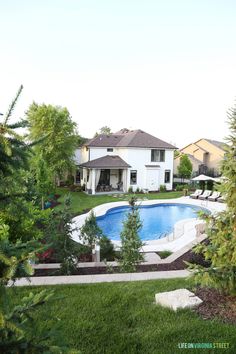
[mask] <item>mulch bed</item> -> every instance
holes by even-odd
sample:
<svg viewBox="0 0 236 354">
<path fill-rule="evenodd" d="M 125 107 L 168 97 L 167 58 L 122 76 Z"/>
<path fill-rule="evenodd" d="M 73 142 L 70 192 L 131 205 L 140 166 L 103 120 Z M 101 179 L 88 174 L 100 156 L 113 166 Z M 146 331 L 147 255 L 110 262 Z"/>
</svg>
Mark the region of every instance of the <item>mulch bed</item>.
<svg viewBox="0 0 236 354">
<path fill-rule="evenodd" d="M 207 263 L 204 260 L 202 256 L 194 254 L 191 250 L 180 257 L 173 262 L 168 264 L 155 264 L 139 265 L 137 268 L 137 272 L 163 271 L 176 270 L 182 270 L 188 267 L 185 262 L 195 263 L 200 264 L 207 267 Z M 112 272 L 108 267 L 83 267 L 85 268 L 80 268 L 76 271 L 73 272 L 73 275 L 79 275 L 100 274 L 107 274 Z M 50 270 L 44 269 L 36 269 L 34 276 L 60 275 L 58 271 L 49 269 Z M 120 273 L 119 267 L 113 267 L 113 273 Z"/>
<path fill-rule="evenodd" d="M 215 289 L 206 288 L 202 288 L 198 287 L 195 293 L 203 302 L 202 304 L 197 307 L 194 311 L 198 313 L 202 318 L 207 320 L 210 319 L 217 319 L 227 323 L 236 324 L 236 296 L 232 296 L 224 294 Z"/>
</svg>

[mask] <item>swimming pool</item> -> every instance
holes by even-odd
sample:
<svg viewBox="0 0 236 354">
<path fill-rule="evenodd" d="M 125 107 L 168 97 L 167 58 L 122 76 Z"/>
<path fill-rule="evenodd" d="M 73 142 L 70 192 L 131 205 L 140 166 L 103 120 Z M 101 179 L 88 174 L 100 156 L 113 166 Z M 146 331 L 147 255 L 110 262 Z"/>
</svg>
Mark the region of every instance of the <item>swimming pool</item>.
<svg viewBox="0 0 236 354">
<path fill-rule="evenodd" d="M 199 211 L 204 209 L 203 208 L 196 206 L 186 204 L 162 203 L 163 204 L 145 205 L 139 207 L 140 217 L 143 224 L 142 228 L 139 233 L 142 240 L 144 241 L 160 239 L 173 231 L 175 223 L 183 219 L 196 218 Z M 120 234 L 123 227 L 123 223 L 130 208 L 129 206 L 119 206 L 108 210 L 105 215 L 97 217 L 98 226 L 102 229 L 104 234 L 114 241 L 120 241 Z"/>
</svg>

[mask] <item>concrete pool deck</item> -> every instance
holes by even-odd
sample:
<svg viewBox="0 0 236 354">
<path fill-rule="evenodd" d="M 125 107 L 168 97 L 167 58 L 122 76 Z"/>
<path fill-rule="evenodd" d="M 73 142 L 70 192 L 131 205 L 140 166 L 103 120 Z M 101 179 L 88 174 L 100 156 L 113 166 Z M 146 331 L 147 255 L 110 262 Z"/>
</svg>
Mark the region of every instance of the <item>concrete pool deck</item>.
<svg viewBox="0 0 236 354">
<path fill-rule="evenodd" d="M 199 243 L 196 226 L 203 223 L 203 221 L 199 219 L 195 218 L 193 219 L 187 219 L 177 222 L 172 233 L 163 238 L 155 240 L 146 241 L 141 251 L 145 253 L 148 252 L 154 252 L 168 250 L 172 252 L 176 252 L 190 244 Z M 225 210 L 226 206 L 224 203 L 214 202 L 203 200 L 193 199 L 189 197 L 179 197 L 181 198 L 170 199 L 148 200 L 138 200 L 140 206 L 171 203 L 178 204 L 186 204 L 201 207 L 208 210 L 212 213 L 219 212 Z M 93 210 L 96 216 L 102 216 L 110 209 L 122 206 L 128 206 L 128 201 L 120 201 L 118 202 L 106 203 L 93 208 Z M 77 242 L 81 242 L 79 230 L 84 223 L 90 212 L 89 213 L 77 216 L 73 220 L 73 221 L 78 230 L 73 233 L 72 238 Z M 118 250 L 122 242 L 119 241 L 112 241 Z"/>
</svg>

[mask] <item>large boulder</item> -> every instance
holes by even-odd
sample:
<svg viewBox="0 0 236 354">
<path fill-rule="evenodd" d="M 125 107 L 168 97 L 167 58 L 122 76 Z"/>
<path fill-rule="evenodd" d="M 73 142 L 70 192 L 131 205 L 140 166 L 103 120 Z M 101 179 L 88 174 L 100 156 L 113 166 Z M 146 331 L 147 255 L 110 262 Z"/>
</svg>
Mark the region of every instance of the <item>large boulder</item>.
<svg viewBox="0 0 236 354">
<path fill-rule="evenodd" d="M 177 290 L 166 292 L 159 293 L 155 294 L 155 298 L 156 304 L 159 304 L 163 306 L 168 307 L 174 310 L 175 311 L 178 309 L 191 308 L 197 306 L 202 303 L 202 300 L 193 293 L 186 289 L 177 289 Z"/>
</svg>

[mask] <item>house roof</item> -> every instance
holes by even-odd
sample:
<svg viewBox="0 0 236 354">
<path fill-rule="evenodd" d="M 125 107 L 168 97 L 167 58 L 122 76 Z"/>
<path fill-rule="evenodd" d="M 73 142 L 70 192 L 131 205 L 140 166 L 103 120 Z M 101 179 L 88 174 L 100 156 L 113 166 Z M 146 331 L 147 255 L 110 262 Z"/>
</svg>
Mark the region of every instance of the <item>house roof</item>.
<svg viewBox="0 0 236 354">
<path fill-rule="evenodd" d="M 128 147 L 149 148 L 159 148 L 172 149 L 176 149 L 176 147 L 149 134 L 141 130 L 133 130 L 123 129 L 115 133 L 108 135 L 104 135 L 102 134 L 90 140 L 86 145 L 90 147 Z"/>
<path fill-rule="evenodd" d="M 198 150 L 201 150 L 207 153 L 208 153 L 208 151 L 202 147 L 195 143 L 194 144 L 197 148 L 198 149 L 194 150 L 194 152 Z M 204 140 L 206 140 L 205 138 Z"/>
<path fill-rule="evenodd" d="M 202 164 L 202 161 L 196 158 L 192 155 L 191 154 L 187 154 L 187 155 L 189 158 L 190 159 L 195 162 L 199 164 Z"/>
<path fill-rule="evenodd" d="M 217 147 L 222 150 L 225 150 L 224 145 L 227 145 L 224 143 L 219 141 L 203 138 L 200 139 L 194 142 L 189 144 L 179 150 L 181 151 L 185 149 L 189 146 L 192 145 L 196 145 L 198 148 L 206 151 L 206 150 L 199 146 L 198 143 L 199 141 L 204 140 Z"/>
<path fill-rule="evenodd" d="M 225 143 L 224 142 L 216 141 L 217 140 L 203 139 L 205 140 L 219 148 L 223 150 L 224 150 L 224 147 Z"/>
<path fill-rule="evenodd" d="M 132 167 L 117 155 L 107 155 L 102 157 L 101 157 L 87 162 L 80 165 L 81 167 L 94 168 L 111 168 L 109 169 L 116 168 L 125 168 Z"/>
<path fill-rule="evenodd" d="M 185 155 L 187 155 L 189 159 L 196 163 L 201 164 L 202 164 L 202 161 L 194 157 L 193 155 L 189 154 L 184 154 Z M 175 157 L 175 161 L 176 160 L 182 156 L 183 154 L 181 153 L 181 154 Z"/>
</svg>

